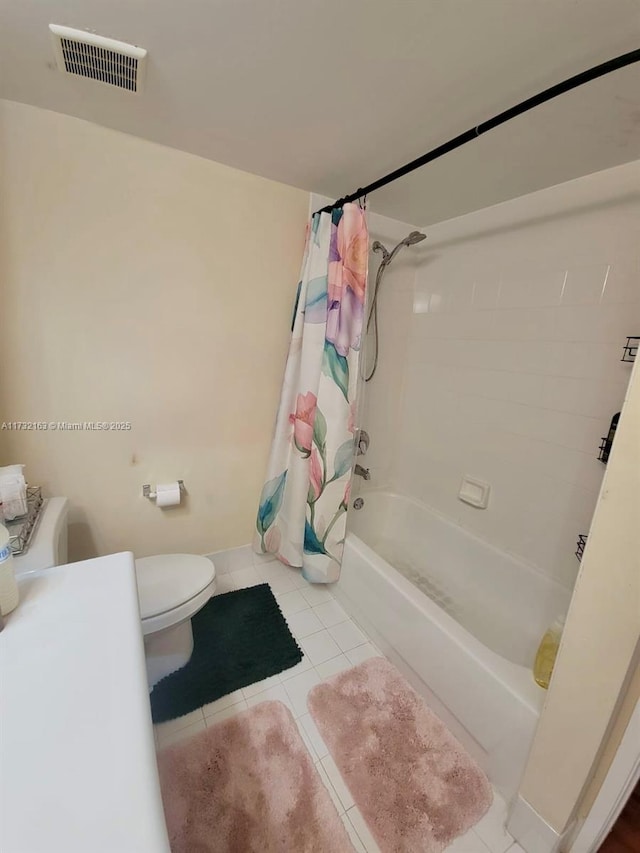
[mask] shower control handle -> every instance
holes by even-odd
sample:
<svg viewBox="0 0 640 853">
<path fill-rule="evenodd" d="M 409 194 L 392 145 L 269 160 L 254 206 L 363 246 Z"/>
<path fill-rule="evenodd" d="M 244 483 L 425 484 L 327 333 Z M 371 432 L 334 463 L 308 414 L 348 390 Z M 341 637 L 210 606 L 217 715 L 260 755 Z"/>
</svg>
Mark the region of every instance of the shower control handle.
<svg viewBox="0 0 640 853">
<path fill-rule="evenodd" d="M 360 428 L 356 435 L 356 455 L 360 456 L 365 454 L 369 448 L 370 442 L 370 437 L 366 430 Z"/>
</svg>

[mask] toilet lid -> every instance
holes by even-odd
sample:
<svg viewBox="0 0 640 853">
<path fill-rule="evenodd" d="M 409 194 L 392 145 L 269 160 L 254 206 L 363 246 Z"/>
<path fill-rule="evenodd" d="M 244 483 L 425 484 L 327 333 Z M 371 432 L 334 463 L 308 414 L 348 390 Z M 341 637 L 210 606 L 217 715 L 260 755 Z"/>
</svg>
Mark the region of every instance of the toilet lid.
<svg viewBox="0 0 640 853">
<path fill-rule="evenodd" d="M 203 591 L 215 579 L 215 569 L 213 564 L 208 558 L 190 554 L 165 554 L 136 559 L 135 564 L 141 619 L 156 616 L 178 607 Z"/>
</svg>

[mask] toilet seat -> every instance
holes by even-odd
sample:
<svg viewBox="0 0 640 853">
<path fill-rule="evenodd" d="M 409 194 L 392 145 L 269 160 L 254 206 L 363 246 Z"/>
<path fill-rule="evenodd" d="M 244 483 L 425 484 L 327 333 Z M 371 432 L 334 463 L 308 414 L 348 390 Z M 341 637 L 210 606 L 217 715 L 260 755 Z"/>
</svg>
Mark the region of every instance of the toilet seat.
<svg viewBox="0 0 640 853">
<path fill-rule="evenodd" d="M 215 576 L 215 566 L 208 558 L 190 554 L 164 554 L 136 559 L 135 564 L 141 618 L 144 636 L 176 625 L 194 615 L 208 600 L 213 593 Z"/>
</svg>

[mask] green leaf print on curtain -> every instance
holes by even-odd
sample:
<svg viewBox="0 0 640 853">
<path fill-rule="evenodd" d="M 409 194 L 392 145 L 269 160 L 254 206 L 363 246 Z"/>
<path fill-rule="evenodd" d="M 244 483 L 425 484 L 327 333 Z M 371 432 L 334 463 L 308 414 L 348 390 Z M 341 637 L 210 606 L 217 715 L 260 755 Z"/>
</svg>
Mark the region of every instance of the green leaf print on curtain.
<svg viewBox="0 0 640 853">
<path fill-rule="evenodd" d="M 257 520 L 257 528 L 262 537 L 273 523 L 282 502 L 287 473 L 285 470 L 281 475 L 266 483 L 263 489 Z"/>
<path fill-rule="evenodd" d="M 349 368 L 348 361 L 346 357 L 339 355 L 334 345 L 330 342 L 326 340 L 324 349 L 323 366 L 322 364 L 323 373 L 332 378 L 335 383 L 340 389 L 348 402 Z"/>
</svg>

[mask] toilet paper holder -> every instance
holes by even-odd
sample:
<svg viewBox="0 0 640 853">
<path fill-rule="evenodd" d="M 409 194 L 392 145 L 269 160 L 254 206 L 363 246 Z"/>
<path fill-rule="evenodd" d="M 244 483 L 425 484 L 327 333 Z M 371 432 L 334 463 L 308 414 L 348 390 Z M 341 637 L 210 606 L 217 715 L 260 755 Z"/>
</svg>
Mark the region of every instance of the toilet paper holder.
<svg viewBox="0 0 640 853">
<path fill-rule="evenodd" d="M 155 490 L 152 491 L 152 488 L 150 484 L 144 484 L 142 488 L 142 492 L 144 497 L 152 500 L 156 499 L 157 495 Z M 186 490 L 183 480 L 177 480 L 179 486 L 181 495 L 186 495 Z"/>
</svg>

